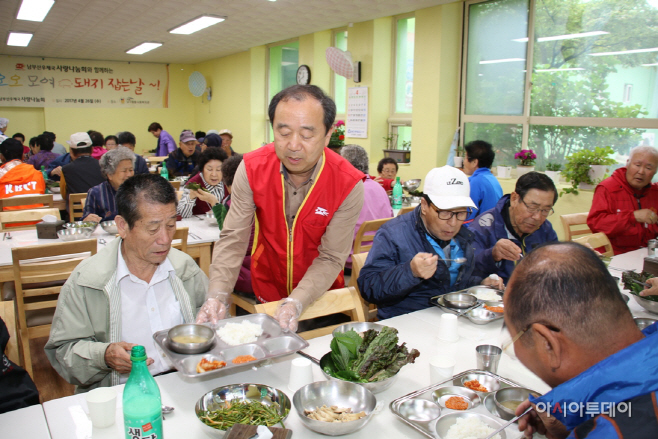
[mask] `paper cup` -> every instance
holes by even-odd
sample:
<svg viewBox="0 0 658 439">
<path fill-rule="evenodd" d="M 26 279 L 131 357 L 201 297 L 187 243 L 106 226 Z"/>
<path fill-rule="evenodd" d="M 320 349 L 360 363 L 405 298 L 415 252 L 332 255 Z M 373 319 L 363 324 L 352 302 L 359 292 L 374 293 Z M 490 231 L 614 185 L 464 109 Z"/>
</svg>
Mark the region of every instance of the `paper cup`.
<svg viewBox="0 0 658 439">
<path fill-rule="evenodd" d="M 310 383 L 314 382 L 312 365 L 311 361 L 305 358 L 296 358 L 291 362 L 290 375 L 288 387 L 290 391 L 296 392 L 300 388 Z"/>
<path fill-rule="evenodd" d="M 453 314 L 445 313 L 441 315 L 441 319 L 439 325 L 439 329 L 437 337 L 441 340 L 449 342 L 454 342 L 458 341 L 459 337 L 458 332 L 458 317 Z"/>
<path fill-rule="evenodd" d="M 454 373 L 454 369 L 456 362 L 454 357 L 446 355 L 436 355 L 430 358 L 429 366 L 430 368 L 430 378 L 431 384 L 436 384 L 452 377 Z"/>
<path fill-rule="evenodd" d="M 91 421 L 94 428 L 105 428 L 111 426 L 115 423 L 116 403 L 117 394 L 115 388 L 105 387 L 101 387 L 92 390 L 87 393 L 85 397 L 87 404 Z"/>
</svg>

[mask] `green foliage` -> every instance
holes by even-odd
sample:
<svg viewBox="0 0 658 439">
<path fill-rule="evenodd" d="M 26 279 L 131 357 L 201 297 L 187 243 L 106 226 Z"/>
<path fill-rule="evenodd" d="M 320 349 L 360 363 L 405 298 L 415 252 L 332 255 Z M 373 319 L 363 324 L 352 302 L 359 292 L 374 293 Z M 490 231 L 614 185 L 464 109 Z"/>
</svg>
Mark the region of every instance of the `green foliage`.
<svg viewBox="0 0 658 439">
<path fill-rule="evenodd" d="M 564 189 L 560 194 L 569 193 L 578 194 L 578 186 L 580 183 L 591 184 L 596 184 L 589 176 L 590 165 L 603 165 L 608 166 L 616 164 L 615 160 L 609 157 L 614 151 L 610 146 L 605 147 L 595 147 L 594 150 L 589 149 L 585 149 L 575 152 L 568 157 L 562 175 L 566 179 L 571 182 L 572 187 Z"/>
<path fill-rule="evenodd" d="M 546 170 L 549 171 L 557 172 L 561 170 L 562 165 L 558 163 L 551 163 L 549 162 L 546 166 Z"/>
<path fill-rule="evenodd" d="M 381 138 L 386 141 L 386 145 L 385 149 L 396 150 L 397 150 L 397 135 L 393 133 L 389 133 L 389 135 Z"/>
</svg>

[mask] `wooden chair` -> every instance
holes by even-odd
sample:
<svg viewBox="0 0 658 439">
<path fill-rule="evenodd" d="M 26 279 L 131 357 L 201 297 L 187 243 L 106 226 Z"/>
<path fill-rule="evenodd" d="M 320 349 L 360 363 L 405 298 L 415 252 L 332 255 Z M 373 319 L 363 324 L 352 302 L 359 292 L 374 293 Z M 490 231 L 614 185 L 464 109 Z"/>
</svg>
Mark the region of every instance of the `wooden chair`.
<svg viewBox="0 0 658 439">
<path fill-rule="evenodd" d="M 52 194 L 45 194 L 41 195 L 15 196 L 15 197 L 0 199 L 0 211 L 4 211 L 8 208 L 13 208 L 8 210 L 39 209 L 48 208 L 53 208 L 54 204 Z M 42 206 L 32 207 L 36 205 L 40 205 Z"/>
<path fill-rule="evenodd" d="M 17 339 L 16 328 L 15 310 L 13 301 L 0 301 L 0 317 L 4 322 L 8 330 L 9 336 L 9 340 L 5 350 L 5 354 L 9 360 L 19 365 L 21 365 Z"/>
<path fill-rule="evenodd" d="M 365 264 L 367 257 L 368 253 L 361 253 L 352 255 L 352 274 L 348 286 L 355 288 L 359 294 L 364 310 L 364 312 L 368 321 L 377 321 L 377 309 L 376 305 L 370 303 L 364 300 L 359 290 L 357 281 L 359 276 L 360 270 Z"/>
<path fill-rule="evenodd" d="M 177 192 L 178 190 L 179 192 L 181 183 L 180 181 L 170 181 L 171 184 Z"/>
<path fill-rule="evenodd" d="M 375 233 L 381 226 L 392 218 L 377 219 L 379 220 L 366 221 L 362 223 L 358 231 L 354 240 L 353 254 L 368 252 L 371 248 Z"/>
<path fill-rule="evenodd" d="M 561 221 L 565 235 L 565 241 L 572 241 L 574 236 L 582 235 L 591 234 L 592 232 L 587 225 L 587 221 L 588 211 L 583 213 L 567 214 L 559 216 Z"/>
<path fill-rule="evenodd" d="M 588 244 L 594 249 L 604 248 L 604 252 L 601 254 L 606 257 L 610 257 L 614 256 L 613 248 L 607 236 L 603 233 L 599 232 L 584 237 L 573 239 L 573 242 L 579 243 L 583 245 Z"/>
<path fill-rule="evenodd" d="M 353 321 L 365 322 L 365 316 L 359 295 L 355 288 L 351 287 L 345 288 L 330 290 L 325 293 L 302 313 L 300 317 L 300 321 L 306 320 L 329 315 L 341 313 L 350 313 Z M 302 332 L 298 334 L 306 340 L 329 334 L 339 325 L 332 325 L 313 330 Z M 273 316 L 278 308 L 279 301 L 255 305 L 256 313 L 264 313 Z"/>
<path fill-rule="evenodd" d="M 145 157 L 145 160 L 148 162 L 149 166 L 159 165 L 160 164 L 165 160 L 166 160 L 168 156 L 148 156 L 150 157 Z"/>
<path fill-rule="evenodd" d="M 179 201 L 180 201 L 183 195 L 184 190 L 177 190 L 176 192 L 178 202 Z"/>
<path fill-rule="evenodd" d="M 9 231 L 35 229 L 36 227 L 36 222 L 38 222 L 46 215 L 52 215 L 59 219 L 60 219 L 60 211 L 56 208 L 42 208 L 38 209 L 18 210 L 11 211 L 0 212 L 0 231 Z M 12 224 L 23 224 L 21 225 L 12 226 Z M 31 224 L 24 224 L 25 223 L 33 223 Z"/>
<path fill-rule="evenodd" d="M 57 298 L 62 286 L 79 263 L 90 255 L 96 254 L 98 244 L 95 238 L 71 242 L 12 248 L 13 270 L 16 295 L 15 299 L 18 340 L 24 367 L 32 376 L 32 364 L 30 355 L 29 340 L 49 336 L 52 319 L 57 303 Z M 49 258 L 46 260 L 35 260 L 39 258 Z M 67 258 L 59 259 L 63 256 Z"/>
<path fill-rule="evenodd" d="M 74 194 L 69 194 L 69 221 L 73 222 L 81 220 L 84 207 L 87 196 L 87 193 L 78 193 Z"/>
<path fill-rule="evenodd" d="M 172 248 L 173 247 L 180 250 L 185 253 L 187 253 L 187 246 L 188 234 L 189 230 L 188 227 L 180 227 L 182 228 L 177 228 L 172 240 L 181 240 L 181 243 L 177 244 L 172 244 Z"/>
<path fill-rule="evenodd" d="M 408 206 L 404 207 L 399 211 L 398 216 L 411 212 L 414 210 L 415 210 L 416 206 Z"/>
</svg>

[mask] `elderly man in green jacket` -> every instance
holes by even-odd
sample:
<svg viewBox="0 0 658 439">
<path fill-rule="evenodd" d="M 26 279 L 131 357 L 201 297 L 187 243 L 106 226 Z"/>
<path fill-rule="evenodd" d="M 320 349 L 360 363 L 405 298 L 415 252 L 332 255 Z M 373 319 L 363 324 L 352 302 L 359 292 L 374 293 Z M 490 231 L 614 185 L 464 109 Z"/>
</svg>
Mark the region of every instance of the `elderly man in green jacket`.
<svg viewBox="0 0 658 439">
<path fill-rule="evenodd" d="M 149 371 L 154 375 L 171 369 L 171 365 L 155 346 L 152 334 L 179 324 L 194 322 L 196 314 L 204 301 L 209 279 L 188 255 L 170 247 L 176 228 L 176 195 L 172 186 L 158 175 L 142 174 L 130 178 L 119 189 L 116 196 L 118 212 L 116 219 L 119 237 L 111 242 L 97 254 L 80 263 L 62 288 L 45 351 L 52 365 L 64 379 L 77 386 L 76 392 L 84 392 L 96 387 L 116 385 L 126 381 L 131 368 L 130 351 L 135 344 L 145 345 L 148 358 Z"/>
</svg>

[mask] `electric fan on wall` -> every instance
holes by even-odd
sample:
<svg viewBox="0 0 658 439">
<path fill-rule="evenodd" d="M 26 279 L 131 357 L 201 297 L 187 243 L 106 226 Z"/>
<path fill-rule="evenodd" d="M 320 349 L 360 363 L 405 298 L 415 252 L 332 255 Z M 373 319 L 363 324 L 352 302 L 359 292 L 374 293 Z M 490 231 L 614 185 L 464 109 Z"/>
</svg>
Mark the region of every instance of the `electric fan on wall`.
<svg viewBox="0 0 658 439">
<path fill-rule="evenodd" d="M 206 97 L 209 102 L 212 98 L 211 93 L 211 87 L 207 87 L 207 83 L 205 78 L 201 72 L 195 71 L 190 76 L 188 82 L 188 87 L 190 92 L 196 97 L 201 97 L 204 93 L 208 93 Z"/>
<path fill-rule="evenodd" d="M 329 66 L 335 73 L 348 79 L 352 79 L 356 83 L 360 83 L 361 69 L 361 62 L 353 62 L 351 54 L 349 51 L 344 51 L 335 47 L 330 47 L 326 49 L 326 59 Z"/>
</svg>

